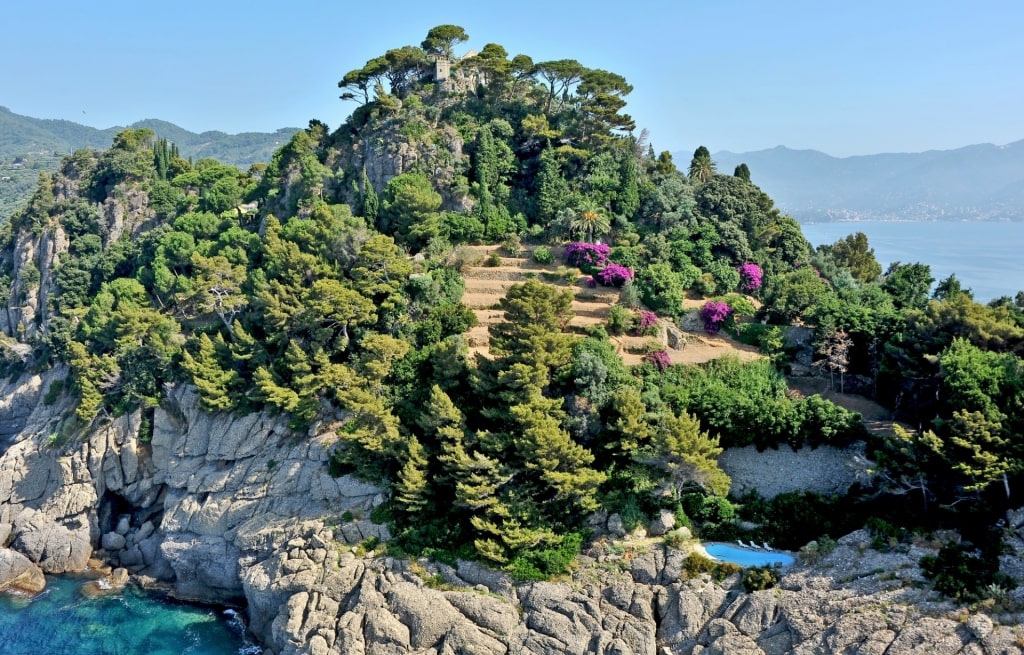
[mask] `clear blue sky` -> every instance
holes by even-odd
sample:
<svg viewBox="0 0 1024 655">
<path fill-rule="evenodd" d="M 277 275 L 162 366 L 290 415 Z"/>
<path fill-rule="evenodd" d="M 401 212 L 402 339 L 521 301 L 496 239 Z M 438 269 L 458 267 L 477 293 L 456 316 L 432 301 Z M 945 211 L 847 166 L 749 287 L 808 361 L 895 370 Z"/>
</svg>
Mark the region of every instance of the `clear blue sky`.
<svg viewBox="0 0 1024 655">
<path fill-rule="evenodd" d="M 0 72 L 0 103 L 17 113 L 44 118 L 63 118 L 102 128 L 158 117 L 191 130 L 268 131 L 287 126 L 303 127 L 314 117 L 335 128 L 355 106 L 338 100 L 340 76 L 392 47 L 419 43 L 430 27 L 448 22 L 463 26 L 472 38 L 462 49 L 495 42 L 536 59 L 576 58 L 586 66 L 618 72 L 635 86 L 627 108 L 658 150 L 689 151 L 702 144 L 713 150 L 749 151 L 781 145 L 821 150 L 837 156 L 952 148 L 975 143 L 1005 144 L 1024 138 L 1024 3 L 1017 0 L 892 0 L 832 1 L 696 0 L 617 2 L 548 0 L 411 2 L 405 0 L 351 1 L 180 0 L 174 2 L 38 0 L 5 3 L 0 13 L 0 38 L 5 56 Z"/>
</svg>

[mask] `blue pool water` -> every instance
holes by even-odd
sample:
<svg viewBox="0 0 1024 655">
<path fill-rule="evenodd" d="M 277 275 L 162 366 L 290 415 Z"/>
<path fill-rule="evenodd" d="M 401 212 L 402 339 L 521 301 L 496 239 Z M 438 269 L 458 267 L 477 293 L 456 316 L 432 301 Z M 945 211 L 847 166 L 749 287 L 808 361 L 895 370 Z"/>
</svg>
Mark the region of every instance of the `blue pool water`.
<svg viewBox="0 0 1024 655">
<path fill-rule="evenodd" d="M 721 543 L 705 544 L 705 551 L 714 559 L 732 563 L 747 567 L 758 566 L 787 566 L 793 564 L 795 560 L 792 556 L 782 553 L 748 549 L 737 546 Z"/>
<path fill-rule="evenodd" d="M 0 655 L 233 655 L 259 651 L 243 642 L 240 626 L 230 614 L 220 610 L 169 602 L 129 587 L 113 595 L 85 599 L 80 590 L 85 580 L 65 577 L 48 577 L 47 590 L 33 598 L 0 594 Z"/>
</svg>

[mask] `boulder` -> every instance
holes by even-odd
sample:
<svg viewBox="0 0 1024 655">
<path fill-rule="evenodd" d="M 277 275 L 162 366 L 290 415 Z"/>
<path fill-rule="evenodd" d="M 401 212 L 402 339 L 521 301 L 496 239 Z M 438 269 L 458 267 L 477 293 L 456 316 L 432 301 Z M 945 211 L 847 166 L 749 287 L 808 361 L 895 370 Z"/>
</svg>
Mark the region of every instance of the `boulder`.
<svg viewBox="0 0 1024 655">
<path fill-rule="evenodd" d="M 101 545 L 103 549 L 109 552 L 114 552 L 124 549 L 126 545 L 126 538 L 117 532 L 110 532 L 103 535 L 101 541 Z"/>
<path fill-rule="evenodd" d="M 613 513 L 608 518 L 607 525 L 607 529 L 610 534 L 615 537 L 624 537 L 626 533 L 623 520 L 621 515 L 617 513 Z"/>
<path fill-rule="evenodd" d="M 114 532 L 122 536 L 126 536 L 130 529 L 130 516 L 123 515 L 120 516 L 116 527 Z"/>
<path fill-rule="evenodd" d="M 79 526 L 75 529 L 69 529 L 43 513 L 26 508 L 14 520 L 12 548 L 24 554 L 31 560 L 37 563 L 45 573 L 79 572 L 85 570 L 92 553 L 89 525 Z"/>
<path fill-rule="evenodd" d="M 673 529 L 676 523 L 676 518 L 674 513 L 668 510 L 662 509 L 659 514 L 649 525 L 647 531 L 650 536 L 661 536 Z"/>
<path fill-rule="evenodd" d="M 0 548 L 0 591 L 14 591 L 32 593 L 37 593 L 43 590 L 47 584 L 42 570 L 23 555 L 10 549 Z"/>
</svg>

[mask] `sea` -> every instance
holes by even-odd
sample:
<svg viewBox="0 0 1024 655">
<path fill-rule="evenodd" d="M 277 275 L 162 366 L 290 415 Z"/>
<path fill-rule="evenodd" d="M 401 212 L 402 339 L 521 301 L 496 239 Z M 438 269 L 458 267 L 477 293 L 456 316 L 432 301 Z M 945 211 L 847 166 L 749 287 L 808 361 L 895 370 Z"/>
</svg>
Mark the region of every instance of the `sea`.
<svg viewBox="0 0 1024 655">
<path fill-rule="evenodd" d="M 243 626 L 233 611 L 178 603 L 129 587 L 107 595 L 89 598 L 81 592 L 86 579 L 68 576 L 47 576 L 47 589 L 34 597 L 0 594 L 0 655 L 254 655 L 261 650 L 245 640 Z"/>
<path fill-rule="evenodd" d="M 863 231 L 884 272 L 892 262 L 928 264 L 937 283 L 955 273 L 963 288 L 972 290 L 975 301 L 985 303 L 1002 296 L 1014 297 L 1018 291 L 1024 290 L 1024 222 L 976 221 L 959 222 L 921 221 L 895 222 L 846 221 L 823 223 L 802 223 L 801 230 L 812 245 L 832 244 L 848 235 Z"/>
</svg>

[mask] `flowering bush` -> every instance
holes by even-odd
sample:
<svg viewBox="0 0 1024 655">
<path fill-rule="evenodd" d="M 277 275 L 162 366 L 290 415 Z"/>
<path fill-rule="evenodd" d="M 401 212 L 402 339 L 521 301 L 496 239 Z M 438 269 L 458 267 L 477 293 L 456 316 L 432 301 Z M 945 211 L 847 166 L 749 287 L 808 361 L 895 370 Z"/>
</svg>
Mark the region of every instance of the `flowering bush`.
<svg viewBox="0 0 1024 655">
<path fill-rule="evenodd" d="M 600 282 L 606 286 L 621 287 L 627 280 L 631 280 L 634 276 L 633 270 L 627 267 L 614 263 L 610 263 L 601 270 L 597 276 Z"/>
<path fill-rule="evenodd" d="M 587 272 L 594 272 L 608 264 L 608 258 L 611 248 L 605 244 L 580 242 L 569 243 L 565 250 L 567 262 L 571 265 L 576 266 Z"/>
<path fill-rule="evenodd" d="M 655 332 L 658 320 L 657 315 L 653 312 L 644 310 L 644 311 L 639 312 L 636 322 L 636 334 L 641 336 L 650 335 Z"/>
<path fill-rule="evenodd" d="M 661 371 L 663 371 L 672 364 L 671 363 L 668 352 L 665 350 L 656 350 L 658 351 L 653 351 L 645 355 L 644 360 L 651 363 L 657 367 Z"/>
<path fill-rule="evenodd" d="M 644 330 L 653 327 L 658 323 L 657 315 L 653 312 L 644 310 L 640 312 L 639 321 L 639 329 Z"/>
<path fill-rule="evenodd" d="M 733 311 L 731 307 L 724 302 L 714 301 L 708 301 L 701 310 L 701 317 L 704 322 L 704 326 L 706 331 L 712 334 L 718 333 L 723 323 L 729 318 Z"/>
<path fill-rule="evenodd" d="M 746 292 L 754 292 L 762 286 L 763 272 L 759 265 L 747 262 L 741 265 L 738 269 L 741 279 L 741 289 Z"/>
</svg>

